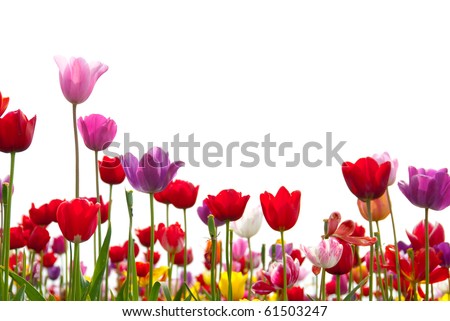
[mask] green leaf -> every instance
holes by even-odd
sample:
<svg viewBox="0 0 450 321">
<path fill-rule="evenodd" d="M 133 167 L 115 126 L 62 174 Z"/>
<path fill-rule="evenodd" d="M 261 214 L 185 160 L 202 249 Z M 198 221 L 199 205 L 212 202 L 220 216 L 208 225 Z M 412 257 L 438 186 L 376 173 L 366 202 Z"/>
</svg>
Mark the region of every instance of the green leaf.
<svg viewBox="0 0 450 321">
<path fill-rule="evenodd" d="M 353 289 L 347 295 L 343 300 L 344 301 L 351 301 L 356 292 L 367 282 L 368 278 L 368 276 L 365 278 Z"/>
<path fill-rule="evenodd" d="M 19 288 L 16 294 L 13 299 L 13 301 L 23 301 L 25 300 L 25 296 L 26 284 L 23 285 L 23 286 Z"/>
<path fill-rule="evenodd" d="M 150 301 L 155 301 L 157 300 L 159 295 L 159 291 L 161 287 L 161 283 L 159 282 L 155 282 L 151 290 L 151 292 L 149 298 Z"/>
<path fill-rule="evenodd" d="M 108 254 L 111 236 L 111 225 L 109 221 L 108 225 L 108 229 L 96 264 L 92 280 L 89 287 L 84 296 L 85 298 L 89 294 L 91 301 L 98 301 L 100 297 L 101 289 L 101 285 L 106 269 L 108 262 Z"/>
<path fill-rule="evenodd" d="M 163 283 L 162 286 L 163 292 L 166 299 L 166 301 L 172 301 L 172 299 L 170 291 L 166 283 Z"/>
<path fill-rule="evenodd" d="M 128 286 L 128 280 L 126 280 L 122 285 L 122 286 L 119 290 L 115 299 L 115 301 L 125 301 L 125 298 L 124 295 L 128 295 L 125 290 Z M 126 299 L 127 300 L 128 300 L 128 296 Z"/>
<path fill-rule="evenodd" d="M 139 297 L 139 293 L 137 276 L 136 269 L 135 257 L 134 246 L 134 239 L 132 239 L 130 234 L 129 243 L 129 252 L 128 261 L 130 273 L 130 278 L 132 278 L 132 300 L 134 301 L 138 301 Z"/>
<path fill-rule="evenodd" d="M 26 284 L 25 292 L 29 300 L 34 301 L 46 301 L 44 297 L 26 280 L 14 272 L 10 270 L 9 269 L 9 274 L 14 281 L 21 287 L 25 286 Z M 0 270 L 4 271 L 4 267 L 0 266 Z"/>
</svg>

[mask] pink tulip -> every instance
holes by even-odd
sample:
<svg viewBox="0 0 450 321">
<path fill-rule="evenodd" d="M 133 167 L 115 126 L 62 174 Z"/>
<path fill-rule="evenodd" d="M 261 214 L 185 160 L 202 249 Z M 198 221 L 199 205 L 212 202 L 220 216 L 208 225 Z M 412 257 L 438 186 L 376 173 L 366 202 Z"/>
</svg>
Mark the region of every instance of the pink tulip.
<svg viewBox="0 0 450 321">
<path fill-rule="evenodd" d="M 308 247 L 301 245 L 300 247 L 305 256 L 311 261 L 314 266 L 320 267 L 326 269 L 330 268 L 336 265 L 339 261 L 342 255 L 343 250 L 343 246 L 335 238 L 331 237 L 329 239 L 325 239 L 320 242 L 317 247 Z"/>
<path fill-rule="evenodd" d="M 59 70 L 60 83 L 62 91 L 66 99 L 73 104 L 80 104 L 86 101 L 90 96 L 99 77 L 108 70 L 108 66 L 98 62 L 94 62 L 89 64 L 82 58 L 75 58 L 73 57 L 68 60 L 61 56 L 55 56 L 54 58 Z"/>
<path fill-rule="evenodd" d="M 117 126 L 114 120 L 107 118 L 102 115 L 98 114 L 94 114 L 84 117 L 80 117 L 77 122 L 77 125 L 86 146 L 90 149 L 94 151 L 101 151 L 106 149 L 112 142 L 116 134 L 117 130 Z"/>
</svg>

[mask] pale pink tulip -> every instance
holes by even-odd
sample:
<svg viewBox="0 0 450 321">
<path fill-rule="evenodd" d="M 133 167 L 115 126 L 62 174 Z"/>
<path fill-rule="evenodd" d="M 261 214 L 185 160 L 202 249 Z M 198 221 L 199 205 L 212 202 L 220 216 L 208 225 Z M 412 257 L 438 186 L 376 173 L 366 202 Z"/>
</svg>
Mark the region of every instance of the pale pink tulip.
<svg viewBox="0 0 450 321">
<path fill-rule="evenodd" d="M 327 269 L 335 266 L 341 258 L 343 250 L 343 246 L 335 238 L 331 237 L 323 240 L 315 247 L 307 247 L 300 244 L 300 248 L 304 254 L 311 262 L 315 266 Z"/>
</svg>

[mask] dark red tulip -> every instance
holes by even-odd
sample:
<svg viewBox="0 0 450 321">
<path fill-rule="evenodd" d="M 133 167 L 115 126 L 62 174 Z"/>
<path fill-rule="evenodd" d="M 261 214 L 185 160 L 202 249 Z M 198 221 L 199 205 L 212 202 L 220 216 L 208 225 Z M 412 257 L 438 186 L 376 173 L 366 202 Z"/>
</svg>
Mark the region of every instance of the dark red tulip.
<svg viewBox="0 0 450 321">
<path fill-rule="evenodd" d="M 56 222 L 56 211 L 59 206 L 63 201 L 58 199 L 54 199 L 47 204 L 44 204 L 38 208 L 36 208 L 34 203 L 32 203 L 32 207 L 30 208 L 29 213 L 30 218 L 36 225 L 47 226 L 52 222 Z"/>
<path fill-rule="evenodd" d="M 175 207 L 181 209 L 185 209 L 190 208 L 194 206 L 198 195 L 199 186 L 195 186 L 191 183 L 183 180 L 176 180 L 170 183 L 166 189 L 167 196 L 166 196 L 170 203 Z"/>
<path fill-rule="evenodd" d="M 125 173 L 120 160 L 118 157 L 111 158 L 104 156 L 102 161 L 98 161 L 99 167 L 99 171 L 101 180 L 107 184 L 116 185 L 120 184 L 124 181 L 125 177 Z"/>
<path fill-rule="evenodd" d="M 27 242 L 24 235 L 22 227 L 12 227 L 10 230 L 10 249 L 12 250 L 21 248 L 25 246 Z"/>
<path fill-rule="evenodd" d="M 105 203 L 104 203 L 102 195 L 100 195 L 100 201 L 98 204 L 100 205 L 101 221 L 102 224 L 108 221 L 109 202 Z M 95 204 L 96 202 L 97 204 L 97 197 L 82 197 Z"/>
<path fill-rule="evenodd" d="M 42 251 L 46 248 L 46 246 L 50 240 L 50 236 L 49 233 L 46 228 L 40 226 L 36 226 L 31 233 L 28 240 L 28 245 L 27 243 L 28 248 L 33 250 L 38 253 Z"/>
<path fill-rule="evenodd" d="M 109 256 L 112 263 L 118 263 L 122 262 L 125 258 L 125 256 L 126 250 L 125 252 L 123 246 L 111 246 L 109 250 Z"/>
<path fill-rule="evenodd" d="M 158 252 L 154 251 L 153 260 L 153 264 L 156 265 L 159 261 L 161 257 L 161 254 Z M 145 252 L 145 257 L 148 262 L 151 260 L 149 260 L 150 256 L 150 251 L 146 251 L 148 252 Z"/>
<path fill-rule="evenodd" d="M 149 273 L 149 268 L 150 266 L 148 262 L 136 262 L 136 272 L 138 277 L 146 277 Z"/>
<path fill-rule="evenodd" d="M 343 245 L 343 251 L 340 259 L 336 265 L 328 269 L 326 269 L 327 272 L 333 275 L 343 275 L 349 273 L 353 266 L 354 261 L 354 257 L 352 247 L 346 242 L 338 238 L 336 238 L 339 243 Z"/>
<path fill-rule="evenodd" d="M 184 249 L 179 252 L 175 254 L 174 259 L 174 264 L 178 266 L 184 266 Z M 189 265 L 193 260 L 193 253 L 192 248 L 189 248 L 187 252 L 187 261 L 186 265 Z"/>
<path fill-rule="evenodd" d="M 44 267 L 49 268 L 53 266 L 54 266 L 55 262 L 56 262 L 57 258 L 53 252 L 47 252 L 49 253 L 45 253 L 43 257 L 43 263 Z"/>
<path fill-rule="evenodd" d="M 205 202 L 214 217 L 221 221 L 233 221 L 237 220 L 241 218 L 244 212 L 247 203 L 250 197 L 249 195 L 243 196 L 242 197 L 242 193 L 238 192 L 233 189 L 229 189 L 227 190 L 223 190 L 216 196 L 209 195 L 205 200 Z"/>
<path fill-rule="evenodd" d="M 124 246 L 122 246 L 125 253 L 125 255 L 124 253 L 126 260 L 128 257 L 128 246 L 129 242 L 127 241 L 122 245 Z M 138 245 L 135 241 L 134 243 L 134 253 L 135 257 L 137 257 L 139 253 L 140 250 Z"/>
<path fill-rule="evenodd" d="M 305 296 L 304 291 L 304 290 L 302 287 L 298 286 L 295 286 L 287 290 L 288 300 L 289 301 L 306 301 L 309 299 Z"/>
<path fill-rule="evenodd" d="M 28 235 L 29 235 L 36 225 L 29 217 L 30 216 L 23 215 L 22 218 L 22 223 L 20 224 L 24 231 L 29 231 Z"/>
<path fill-rule="evenodd" d="M 368 157 L 359 159 L 355 164 L 348 162 L 344 162 L 342 165 L 342 172 L 347 185 L 351 192 L 360 200 L 364 201 L 376 199 L 382 196 L 385 192 L 388 185 L 391 168 L 391 162 L 386 162 L 379 165 L 375 159 Z"/>
<path fill-rule="evenodd" d="M 30 121 L 20 109 L 16 111 L 10 112 L 0 118 L 0 151 L 6 153 L 17 152 L 21 152 L 27 149 L 31 144 L 34 133 L 36 121 L 36 115 Z"/>
<path fill-rule="evenodd" d="M 151 245 L 150 239 L 151 239 L 150 233 L 151 231 L 151 227 L 146 227 L 148 228 L 140 229 L 136 229 L 135 231 L 138 238 L 142 246 L 149 248 Z M 154 243 L 156 243 L 158 239 L 158 231 L 156 228 L 155 232 Z"/>
<path fill-rule="evenodd" d="M 271 193 L 266 192 L 260 195 L 260 200 L 264 216 L 267 222 L 271 228 L 277 231 L 286 231 L 292 228 L 296 223 L 298 219 L 300 211 L 301 192 L 297 190 L 290 193 L 283 185 L 274 197 Z"/>
<path fill-rule="evenodd" d="M 97 215 L 100 204 L 95 204 L 85 199 L 78 199 L 80 198 L 69 201 L 65 201 L 60 204 L 57 211 L 57 221 L 63 235 L 68 241 L 78 243 L 88 241 L 94 233 L 97 227 Z"/>
<path fill-rule="evenodd" d="M 167 204 L 171 204 L 168 198 L 169 193 L 169 189 L 168 189 L 172 183 L 173 182 L 170 182 L 165 189 L 160 192 L 155 193 L 154 196 L 155 200 L 159 202 L 160 203 Z"/>
</svg>

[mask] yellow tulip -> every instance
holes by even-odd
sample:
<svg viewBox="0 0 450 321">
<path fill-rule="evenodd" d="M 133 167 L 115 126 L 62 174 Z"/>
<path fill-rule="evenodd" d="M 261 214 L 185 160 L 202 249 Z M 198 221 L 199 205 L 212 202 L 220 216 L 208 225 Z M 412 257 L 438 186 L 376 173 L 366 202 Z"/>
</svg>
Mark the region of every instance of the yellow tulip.
<svg viewBox="0 0 450 321">
<path fill-rule="evenodd" d="M 242 272 L 236 272 L 232 271 L 231 275 L 232 291 L 232 300 L 237 301 L 243 298 L 245 293 L 245 289 L 247 278 L 247 274 L 243 275 Z M 219 283 L 219 288 L 223 296 L 228 300 L 228 277 L 227 272 L 222 272 L 221 277 Z"/>
</svg>

